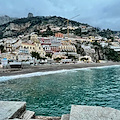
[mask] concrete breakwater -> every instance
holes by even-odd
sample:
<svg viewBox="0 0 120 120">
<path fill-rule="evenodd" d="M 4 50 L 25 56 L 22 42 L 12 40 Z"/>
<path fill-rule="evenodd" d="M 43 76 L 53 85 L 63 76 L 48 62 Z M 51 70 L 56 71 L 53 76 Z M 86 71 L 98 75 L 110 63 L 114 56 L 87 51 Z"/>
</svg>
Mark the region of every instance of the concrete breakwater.
<svg viewBox="0 0 120 120">
<path fill-rule="evenodd" d="M 106 107 L 90 106 L 73 105 L 72 105 L 71 109 L 70 114 L 66 114 L 61 116 L 62 117 L 51 117 L 39 116 L 35 116 L 35 112 L 27 110 L 26 109 L 26 102 L 22 102 L 6 101 L 0 101 L 0 120 L 13 120 L 11 119 L 18 120 L 20 119 L 25 120 L 30 120 L 34 119 L 39 120 L 99 120 L 97 119 L 102 120 L 120 120 L 120 111 L 115 109 Z"/>
<path fill-rule="evenodd" d="M 0 101 L 0 120 L 20 120 L 18 119 L 27 120 L 33 120 L 31 119 L 40 120 L 59 120 L 62 118 L 60 117 L 51 117 L 39 116 L 35 116 L 35 112 L 27 110 L 26 109 L 26 102 L 22 102 L 8 101 Z"/>
</svg>

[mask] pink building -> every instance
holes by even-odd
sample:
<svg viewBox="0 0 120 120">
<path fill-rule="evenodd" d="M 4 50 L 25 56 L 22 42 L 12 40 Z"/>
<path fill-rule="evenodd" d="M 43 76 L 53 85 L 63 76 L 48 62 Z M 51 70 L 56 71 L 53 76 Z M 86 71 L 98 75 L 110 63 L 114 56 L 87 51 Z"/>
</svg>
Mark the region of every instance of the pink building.
<svg viewBox="0 0 120 120">
<path fill-rule="evenodd" d="M 51 47 L 51 40 L 47 38 L 40 38 L 40 42 L 42 46 L 46 53 L 52 53 L 51 49 L 50 45 Z"/>
</svg>

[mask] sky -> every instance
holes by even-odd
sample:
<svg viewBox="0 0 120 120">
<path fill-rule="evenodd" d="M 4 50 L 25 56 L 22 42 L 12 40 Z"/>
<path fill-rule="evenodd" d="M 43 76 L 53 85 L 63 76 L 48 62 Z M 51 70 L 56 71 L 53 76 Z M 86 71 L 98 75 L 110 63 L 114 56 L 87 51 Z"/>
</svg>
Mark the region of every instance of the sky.
<svg viewBox="0 0 120 120">
<path fill-rule="evenodd" d="M 80 15 L 72 19 L 73 20 L 83 23 L 86 23 L 92 26 L 102 28 L 100 29 L 105 29 L 110 28 L 108 29 L 120 31 L 120 22 L 119 24 L 120 18 L 120 0 L 0 0 L 0 16 L 7 15 L 11 17 L 18 17 L 22 18 L 23 17 L 27 17 L 27 16 L 29 12 L 33 13 L 34 16 L 55 16 L 53 15 L 59 16 L 70 19 L 75 16 L 79 14 Z"/>
</svg>

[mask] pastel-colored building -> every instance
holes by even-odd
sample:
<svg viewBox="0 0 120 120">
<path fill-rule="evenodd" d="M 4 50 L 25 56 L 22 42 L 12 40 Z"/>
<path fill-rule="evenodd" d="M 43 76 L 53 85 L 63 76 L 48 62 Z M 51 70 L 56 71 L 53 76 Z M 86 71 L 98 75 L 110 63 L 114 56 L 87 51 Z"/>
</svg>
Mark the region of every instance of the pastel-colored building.
<svg viewBox="0 0 120 120">
<path fill-rule="evenodd" d="M 35 52 L 35 45 L 34 44 L 26 43 L 23 42 L 21 45 L 21 49 L 28 49 L 29 53 L 34 52 Z"/>
<path fill-rule="evenodd" d="M 22 42 L 20 39 L 9 39 L 11 40 L 7 39 L 9 40 L 5 41 L 4 46 L 4 50 L 5 48 L 6 52 L 12 52 L 17 50 L 17 48 L 18 50 Z"/>
<path fill-rule="evenodd" d="M 50 46 L 52 51 L 55 52 L 59 52 L 60 51 L 60 47 L 58 46 L 61 46 L 61 42 L 57 40 L 53 40 L 52 39 L 51 44 Z"/>
<path fill-rule="evenodd" d="M 73 45 L 62 45 L 59 47 L 61 52 L 76 52 L 76 47 Z"/>
<path fill-rule="evenodd" d="M 59 58 L 66 59 L 67 57 L 61 52 L 55 52 L 52 56 L 53 59 Z"/>
<path fill-rule="evenodd" d="M 10 43 L 6 43 L 4 47 L 5 47 L 6 52 L 12 52 L 12 44 Z"/>
<path fill-rule="evenodd" d="M 15 53 L 2 53 L 1 56 L 1 58 L 7 58 L 8 60 L 12 59 L 10 60 L 16 60 L 17 58 L 17 57 Z"/>
<path fill-rule="evenodd" d="M 73 45 L 71 45 L 71 41 L 69 40 L 65 40 L 61 42 L 61 46 L 59 47 L 61 52 L 76 52 L 76 47 Z"/>
<path fill-rule="evenodd" d="M 61 33 L 55 33 L 55 37 L 62 38 L 65 36 Z"/>
<path fill-rule="evenodd" d="M 51 49 L 50 45 L 51 47 L 51 40 L 48 38 L 39 38 L 41 45 L 46 53 L 52 53 Z"/>
<path fill-rule="evenodd" d="M 28 49 L 30 55 L 31 52 L 38 52 L 39 53 L 41 57 L 45 57 L 46 54 L 40 43 L 36 43 L 32 44 L 28 43 L 22 43 L 21 46 L 21 50 Z"/>
</svg>

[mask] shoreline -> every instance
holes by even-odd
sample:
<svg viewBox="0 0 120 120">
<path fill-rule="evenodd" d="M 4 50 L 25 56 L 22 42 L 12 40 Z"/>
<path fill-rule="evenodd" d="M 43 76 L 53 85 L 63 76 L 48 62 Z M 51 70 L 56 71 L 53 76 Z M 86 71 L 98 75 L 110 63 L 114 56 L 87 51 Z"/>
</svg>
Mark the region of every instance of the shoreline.
<svg viewBox="0 0 120 120">
<path fill-rule="evenodd" d="M 0 77 L 5 76 L 10 76 L 26 74 L 38 72 L 46 72 L 53 71 L 64 70 L 77 69 L 82 68 L 95 67 L 110 66 L 116 65 L 120 65 L 120 62 L 109 62 L 107 63 L 85 63 L 69 64 L 58 64 L 50 65 L 52 64 L 48 65 L 44 65 L 34 66 L 30 66 L 29 68 L 21 69 L 12 69 L 14 68 L 8 69 L 0 69 Z"/>
</svg>

